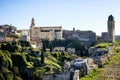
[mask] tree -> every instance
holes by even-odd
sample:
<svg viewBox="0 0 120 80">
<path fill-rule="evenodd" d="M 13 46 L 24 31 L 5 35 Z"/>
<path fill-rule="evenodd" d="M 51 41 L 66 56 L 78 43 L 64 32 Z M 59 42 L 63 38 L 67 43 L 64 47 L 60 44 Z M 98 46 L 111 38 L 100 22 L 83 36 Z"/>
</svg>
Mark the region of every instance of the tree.
<svg viewBox="0 0 120 80">
<path fill-rule="evenodd" d="M 54 51 L 53 50 L 53 46 L 51 42 L 49 44 L 50 52 Z"/>
<path fill-rule="evenodd" d="M 83 49 L 83 47 L 80 41 L 78 40 L 72 40 L 70 46 L 76 49 L 76 51 L 84 50 Z"/>
<path fill-rule="evenodd" d="M 44 52 L 46 52 L 46 45 L 44 41 L 42 41 L 42 46 L 41 59 L 41 64 L 44 65 Z"/>
<path fill-rule="evenodd" d="M 15 39 L 19 37 L 19 35 L 15 34 L 10 34 L 10 37 L 15 38 Z"/>
</svg>

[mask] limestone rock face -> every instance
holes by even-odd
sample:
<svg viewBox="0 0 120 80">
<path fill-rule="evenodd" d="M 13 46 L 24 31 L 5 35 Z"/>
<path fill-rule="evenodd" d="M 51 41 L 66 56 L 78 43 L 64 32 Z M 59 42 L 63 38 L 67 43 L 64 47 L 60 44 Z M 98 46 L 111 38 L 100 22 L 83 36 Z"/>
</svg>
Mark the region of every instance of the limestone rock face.
<svg viewBox="0 0 120 80">
<path fill-rule="evenodd" d="M 109 46 L 109 47 L 105 49 L 93 47 L 90 47 L 88 50 L 89 53 L 91 58 L 93 59 L 94 63 L 98 65 L 98 67 L 102 67 L 103 64 L 110 58 L 112 54 L 111 55 L 112 46 Z"/>
</svg>

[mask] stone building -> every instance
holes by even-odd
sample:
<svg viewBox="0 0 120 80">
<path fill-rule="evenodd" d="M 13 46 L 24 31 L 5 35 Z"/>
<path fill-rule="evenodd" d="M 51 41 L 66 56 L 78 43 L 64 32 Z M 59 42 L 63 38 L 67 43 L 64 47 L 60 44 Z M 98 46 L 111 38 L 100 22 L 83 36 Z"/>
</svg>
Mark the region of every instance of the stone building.
<svg viewBox="0 0 120 80">
<path fill-rule="evenodd" d="M 75 30 L 73 28 L 73 31 L 64 30 L 63 33 L 63 38 L 66 39 L 75 39 L 76 38 L 80 40 L 81 41 L 86 41 L 95 42 L 96 40 L 96 33 L 92 31 L 88 30 L 89 31 L 85 31 Z"/>
<path fill-rule="evenodd" d="M 111 14 L 108 18 L 107 27 L 108 31 L 107 32 L 103 32 L 102 35 L 102 42 L 114 42 L 115 40 L 115 23 L 114 18 Z"/>
<path fill-rule="evenodd" d="M 15 33 L 16 29 L 16 27 L 11 25 L 10 23 L 10 25 L 6 24 L 4 25 L 0 25 L 0 32 L 7 33 L 5 34 L 10 33 L 8 34 L 12 33 Z"/>
<path fill-rule="evenodd" d="M 30 34 L 29 29 L 20 29 L 22 30 L 17 30 L 16 33 L 17 34 L 21 37 L 24 35 L 30 36 Z"/>
<path fill-rule="evenodd" d="M 84 46 L 85 44 L 86 49 L 87 48 L 94 42 L 96 42 L 96 33 L 92 31 L 89 30 L 87 31 L 74 30 L 76 29 L 74 27 L 73 30 L 69 31 L 70 30 L 64 30 L 63 33 L 63 38 L 66 39 L 76 39 L 80 41 Z"/>
<path fill-rule="evenodd" d="M 30 33 L 29 29 L 20 29 L 22 30 L 18 30 L 17 29 L 16 34 L 19 35 L 19 39 L 25 41 L 30 41 Z"/>
<path fill-rule="evenodd" d="M 33 17 L 31 21 L 30 32 L 30 40 L 32 41 L 36 41 L 37 42 L 41 40 L 42 39 L 54 40 L 55 39 L 62 39 L 62 26 L 52 26 L 40 27 L 36 27 L 35 25 L 35 21 Z"/>
<path fill-rule="evenodd" d="M 5 41 L 5 34 L 1 32 L 0 33 L 0 42 L 3 41 Z"/>
<path fill-rule="evenodd" d="M 102 42 L 108 42 L 108 32 L 102 32 L 102 37 L 101 38 Z"/>
<path fill-rule="evenodd" d="M 75 32 L 78 37 L 80 41 L 84 41 L 95 42 L 96 40 L 96 33 L 92 31 L 88 30 L 90 31 L 80 31 L 78 30 Z"/>
<path fill-rule="evenodd" d="M 8 41 L 6 40 L 11 41 L 12 39 L 10 38 L 10 34 L 12 34 L 16 32 L 16 27 L 12 25 L 4 24 L 6 25 L 0 25 L 0 41 Z"/>
</svg>

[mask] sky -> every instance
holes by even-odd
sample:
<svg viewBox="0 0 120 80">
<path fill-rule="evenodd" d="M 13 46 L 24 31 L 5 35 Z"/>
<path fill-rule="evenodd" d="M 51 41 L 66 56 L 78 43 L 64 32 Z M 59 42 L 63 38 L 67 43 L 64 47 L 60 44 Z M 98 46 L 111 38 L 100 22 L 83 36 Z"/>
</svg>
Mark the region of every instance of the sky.
<svg viewBox="0 0 120 80">
<path fill-rule="evenodd" d="M 0 0 L 0 25 L 7 24 L 11 24 L 19 29 L 28 29 L 30 28 L 31 20 L 33 17 L 35 20 L 36 27 L 53 26 L 62 26 L 62 28 L 68 30 L 72 30 L 73 28 L 73 26 L 76 30 L 80 30 L 84 31 L 89 30 L 96 32 L 97 35 L 101 35 L 101 32 L 107 32 L 107 23 L 108 17 L 109 15 L 113 15 L 115 20 L 115 33 L 116 35 L 120 35 L 120 0 Z"/>
</svg>

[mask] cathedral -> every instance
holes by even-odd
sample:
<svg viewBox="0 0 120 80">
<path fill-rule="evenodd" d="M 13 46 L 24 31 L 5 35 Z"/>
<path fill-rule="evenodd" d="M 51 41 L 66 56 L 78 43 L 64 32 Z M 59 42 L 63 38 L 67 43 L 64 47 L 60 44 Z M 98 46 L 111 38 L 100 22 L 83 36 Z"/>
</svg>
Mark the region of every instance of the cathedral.
<svg viewBox="0 0 120 80">
<path fill-rule="evenodd" d="M 58 39 L 62 39 L 62 26 L 57 26 L 43 27 L 36 27 L 34 18 L 33 17 L 31 21 L 30 32 L 30 40 L 33 41 L 39 42 L 41 39 L 47 39 L 51 41 L 51 40 Z"/>
</svg>

